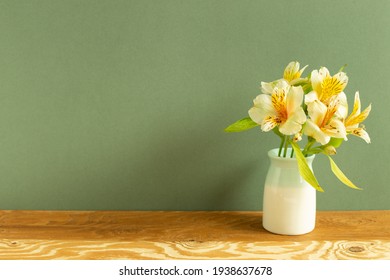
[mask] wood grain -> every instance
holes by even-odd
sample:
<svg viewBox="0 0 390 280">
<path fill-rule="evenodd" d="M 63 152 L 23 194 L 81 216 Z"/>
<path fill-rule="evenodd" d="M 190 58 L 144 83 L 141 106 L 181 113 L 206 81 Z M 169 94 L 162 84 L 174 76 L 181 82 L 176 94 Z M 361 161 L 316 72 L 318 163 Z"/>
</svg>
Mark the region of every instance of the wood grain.
<svg viewBox="0 0 390 280">
<path fill-rule="evenodd" d="M 262 212 L 211 212 L 199 211 L 195 212 L 153 211 L 0 211 L 0 259 L 390 259 L 390 211 L 318 212 L 316 229 L 309 234 L 298 236 L 287 236 L 270 234 L 261 227 Z"/>
</svg>

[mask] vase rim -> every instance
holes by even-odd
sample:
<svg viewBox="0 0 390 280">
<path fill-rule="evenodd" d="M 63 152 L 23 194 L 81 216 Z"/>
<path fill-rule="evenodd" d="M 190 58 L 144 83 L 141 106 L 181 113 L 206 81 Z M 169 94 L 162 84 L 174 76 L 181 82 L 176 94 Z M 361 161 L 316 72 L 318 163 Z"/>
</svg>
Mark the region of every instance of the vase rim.
<svg viewBox="0 0 390 280">
<path fill-rule="evenodd" d="M 291 158 L 290 156 L 292 148 L 288 148 L 287 151 L 287 157 L 280 157 L 278 156 L 279 148 L 276 148 L 269 150 L 268 153 L 269 158 L 286 161 L 296 161 L 295 153 L 294 156 Z M 306 159 L 314 159 L 315 155 L 316 154 L 309 155 L 311 156 L 306 157 Z M 283 148 L 282 152 L 282 154 L 284 150 Z"/>
</svg>

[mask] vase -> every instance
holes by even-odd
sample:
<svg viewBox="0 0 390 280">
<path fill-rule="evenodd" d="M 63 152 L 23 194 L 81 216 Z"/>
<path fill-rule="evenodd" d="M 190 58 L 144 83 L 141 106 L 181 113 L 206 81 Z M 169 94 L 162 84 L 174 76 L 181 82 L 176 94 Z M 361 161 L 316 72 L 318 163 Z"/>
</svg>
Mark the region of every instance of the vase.
<svg viewBox="0 0 390 280">
<path fill-rule="evenodd" d="M 279 149 L 273 149 L 268 152 L 268 156 L 270 160 L 270 164 L 265 182 L 263 198 L 263 226 L 267 231 L 278 234 L 287 235 L 299 235 L 309 233 L 315 228 L 316 212 L 316 190 L 300 176 L 296 157 L 290 157 L 291 149 L 287 150 L 287 157 L 278 157 Z M 308 165 L 312 170 L 312 164 L 315 154 L 306 158 Z"/>
</svg>

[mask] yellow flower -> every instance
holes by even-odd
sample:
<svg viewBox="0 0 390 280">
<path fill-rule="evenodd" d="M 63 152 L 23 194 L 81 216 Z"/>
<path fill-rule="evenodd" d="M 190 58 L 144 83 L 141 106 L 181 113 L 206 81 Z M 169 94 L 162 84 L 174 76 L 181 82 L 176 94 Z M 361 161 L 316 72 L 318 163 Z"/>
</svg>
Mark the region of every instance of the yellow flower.
<svg viewBox="0 0 390 280">
<path fill-rule="evenodd" d="M 327 106 L 318 99 L 315 99 L 314 101 L 307 103 L 308 114 L 310 118 L 307 121 L 303 129 L 303 133 L 315 139 L 315 140 L 323 145 L 327 144 L 330 141 L 331 137 L 338 138 L 342 138 L 346 139 L 346 129 L 342 120 L 338 118 L 337 114 L 340 104 L 340 98 L 336 96 L 331 99 L 329 105 Z"/>
<path fill-rule="evenodd" d="M 307 65 L 301 69 L 299 69 L 300 65 L 298 61 L 293 61 L 288 64 L 284 71 L 283 79 L 279 79 L 272 82 L 261 82 L 261 91 L 266 94 L 272 94 L 275 87 L 282 87 L 282 85 L 280 84 L 286 83 L 290 85 L 294 85 L 300 82 L 309 80 L 306 78 L 300 78 L 302 73 L 308 65 Z"/>
<path fill-rule="evenodd" d="M 371 103 L 362 113 L 361 110 L 361 104 L 359 96 L 359 92 L 356 92 L 355 95 L 354 105 L 352 113 L 346 118 L 344 122 L 346 129 L 347 134 L 351 134 L 359 137 L 363 139 L 368 143 L 370 143 L 370 138 L 368 134 L 365 130 L 363 125 L 359 124 L 364 121 L 368 116 L 371 110 Z"/>
<path fill-rule="evenodd" d="M 301 87 L 292 87 L 287 82 L 282 80 L 283 81 L 279 81 L 278 86 L 273 89 L 272 94 L 259 94 L 254 100 L 254 106 L 248 111 L 249 115 L 253 121 L 261 125 L 261 129 L 264 131 L 269 131 L 278 126 L 281 134 L 288 135 L 293 135 L 297 133 L 302 129 L 302 125 L 306 120 L 306 116 L 301 106 L 303 99 L 303 91 Z"/>
<path fill-rule="evenodd" d="M 301 70 L 300 68 L 299 70 L 300 66 L 299 62 L 295 61 L 293 61 L 288 64 L 284 71 L 283 79 L 285 80 L 291 85 L 295 84 L 300 78 L 303 72 L 308 65 L 304 66 Z"/>
<path fill-rule="evenodd" d="M 311 80 L 313 91 L 308 93 L 307 100 L 314 99 L 314 95 L 323 103 L 327 106 L 330 102 L 332 97 L 338 95 L 343 91 L 346 86 L 348 82 L 348 77 L 344 72 L 340 72 L 331 77 L 329 71 L 326 67 L 322 67 L 318 70 L 312 71 L 311 76 Z"/>
</svg>

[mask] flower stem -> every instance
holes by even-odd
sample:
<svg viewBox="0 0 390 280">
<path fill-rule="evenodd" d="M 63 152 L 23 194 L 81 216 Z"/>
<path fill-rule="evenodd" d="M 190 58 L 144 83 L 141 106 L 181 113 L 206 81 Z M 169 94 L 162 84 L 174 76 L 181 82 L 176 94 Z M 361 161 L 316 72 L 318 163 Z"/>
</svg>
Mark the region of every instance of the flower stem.
<svg viewBox="0 0 390 280">
<path fill-rule="evenodd" d="M 284 141 L 285 141 L 284 146 L 284 152 L 283 157 L 286 158 L 288 145 L 289 144 L 288 137 L 286 134 Z"/>
<path fill-rule="evenodd" d="M 279 157 L 281 157 L 282 148 L 283 148 L 285 140 L 285 137 L 281 137 L 281 142 L 279 147 L 278 156 Z"/>
<path fill-rule="evenodd" d="M 310 137 L 309 136 L 308 142 L 305 147 L 302 153 L 303 153 L 306 158 L 308 152 L 314 144 L 317 141 L 314 138 Z"/>
</svg>

